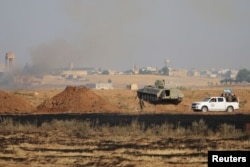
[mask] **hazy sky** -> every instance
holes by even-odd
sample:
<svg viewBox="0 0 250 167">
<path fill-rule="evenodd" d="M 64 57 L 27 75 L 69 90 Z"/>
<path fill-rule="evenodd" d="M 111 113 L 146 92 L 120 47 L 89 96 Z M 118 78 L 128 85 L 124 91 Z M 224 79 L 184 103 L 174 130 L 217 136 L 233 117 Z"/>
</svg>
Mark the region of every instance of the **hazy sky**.
<svg viewBox="0 0 250 167">
<path fill-rule="evenodd" d="M 164 66 L 164 59 L 170 59 L 170 67 L 191 69 L 226 68 L 240 69 L 249 67 L 250 59 L 250 0 L 0 0 L 0 62 L 4 62 L 5 53 L 12 50 L 16 55 L 16 63 L 24 66 L 27 62 L 36 67 L 44 68 L 68 66 L 70 62 L 79 67 L 100 67 L 104 69 L 126 70 L 132 68 L 134 63 L 140 67 L 153 66 L 160 68 Z"/>
</svg>

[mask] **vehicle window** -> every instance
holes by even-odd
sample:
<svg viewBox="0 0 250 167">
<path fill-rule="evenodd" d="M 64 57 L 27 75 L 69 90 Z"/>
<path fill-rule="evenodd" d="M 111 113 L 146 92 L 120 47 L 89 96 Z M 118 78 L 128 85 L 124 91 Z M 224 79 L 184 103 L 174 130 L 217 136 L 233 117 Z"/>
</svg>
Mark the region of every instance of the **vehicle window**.
<svg viewBox="0 0 250 167">
<path fill-rule="evenodd" d="M 205 98 L 201 101 L 208 102 L 210 98 Z"/>
<path fill-rule="evenodd" d="M 223 98 L 218 98 L 218 102 L 223 102 Z"/>
<path fill-rule="evenodd" d="M 165 90 L 165 94 L 166 96 L 170 96 L 170 90 Z"/>
<path fill-rule="evenodd" d="M 216 98 L 213 98 L 209 101 L 212 102 L 216 102 Z"/>
</svg>

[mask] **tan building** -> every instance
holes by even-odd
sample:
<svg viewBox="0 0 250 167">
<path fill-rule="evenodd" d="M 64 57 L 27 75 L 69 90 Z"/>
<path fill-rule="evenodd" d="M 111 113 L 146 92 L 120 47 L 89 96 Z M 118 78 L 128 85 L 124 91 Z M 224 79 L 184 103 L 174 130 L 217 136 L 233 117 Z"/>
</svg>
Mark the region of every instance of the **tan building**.
<svg viewBox="0 0 250 167">
<path fill-rule="evenodd" d="M 113 84 L 109 82 L 108 83 L 102 82 L 97 82 L 99 83 L 91 84 L 85 84 L 86 87 L 90 89 L 107 90 L 112 89 L 113 89 Z"/>
<path fill-rule="evenodd" d="M 72 76 L 73 78 L 77 78 L 85 76 L 88 74 L 86 70 L 64 70 L 63 72 L 62 70 L 61 76 L 66 78 Z"/>
<path fill-rule="evenodd" d="M 200 72 L 199 71 L 195 71 L 191 70 L 193 71 L 188 71 L 187 75 L 189 76 L 198 77 L 200 76 Z"/>
<path fill-rule="evenodd" d="M 109 75 L 116 75 L 117 73 L 117 71 L 113 70 L 107 70 L 109 71 Z"/>
<path fill-rule="evenodd" d="M 127 89 L 134 90 L 138 90 L 138 85 L 135 83 L 131 83 L 133 84 L 127 85 Z"/>
<path fill-rule="evenodd" d="M 169 76 L 178 77 L 186 77 L 187 75 L 187 70 L 169 70 Z"/>
</svg>

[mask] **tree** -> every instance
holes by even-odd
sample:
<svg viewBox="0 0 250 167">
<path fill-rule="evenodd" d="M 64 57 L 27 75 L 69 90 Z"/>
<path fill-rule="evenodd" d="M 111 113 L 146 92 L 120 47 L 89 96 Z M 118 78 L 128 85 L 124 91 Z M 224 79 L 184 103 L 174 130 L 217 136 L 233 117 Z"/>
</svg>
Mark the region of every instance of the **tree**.
<svg viewBox="0 0 250 167">
<path fill-rule="evenodd" d="M 103 70 L 102 73 L 104 75 L 109 75 L 110 74 L 109 70 Z"/>
<path fill-rule="evenodd" d="M 167 67 L 163 67 L 160 71 L 160 73 L 162 73 L 164 75 L 169 75 L 169 69 Z"/>
<path fill-rule="evenodd" d="M 144 68 L 139 70 L 139 74 L 152 74 L 152 71 L 148 71 L 148 70 Z"/>
<path fill-rule="evenodd" d="M 232 74 L 231 70 L 228 70 L 224 75 L 225 78 L 230 79 L 231 78 L 231 74 Z"/>
<path fill-rule="evenodd" d="M 245 82 L 243 81 L 250 82 L 250 71 L 248 71 L 248 70 L 244 68 L 244 69 L 239 70 L 239 71 L 236 77 L 236 81 L 241 82 Z"/>
</svg>

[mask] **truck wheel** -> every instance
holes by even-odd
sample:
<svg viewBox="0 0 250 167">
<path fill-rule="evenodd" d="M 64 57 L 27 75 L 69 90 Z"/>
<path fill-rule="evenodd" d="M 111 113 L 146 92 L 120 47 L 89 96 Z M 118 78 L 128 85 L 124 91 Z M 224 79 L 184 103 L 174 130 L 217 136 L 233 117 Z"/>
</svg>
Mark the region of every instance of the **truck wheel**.
<svg viewBox="0 0 250 167">
<path fill-rule="evenodd" d="M 231 106 L 229 106 L 226 111 L 229 112 L 233 112 L 234 110 L 235 109 Z"/>
<path fill-rule="evenodd" d="M 203 106 L 201 110 L 203 112 L 207 112 L 208 110 L 209 109 L 205 106 Z"/>
</svg>

